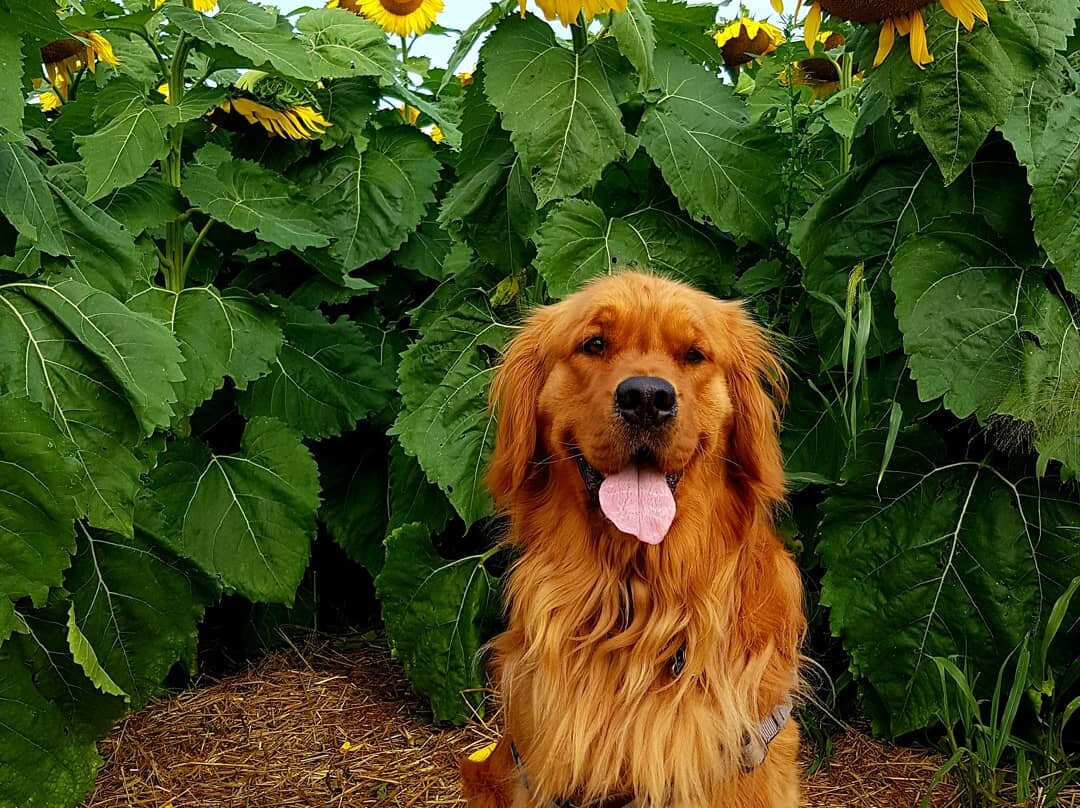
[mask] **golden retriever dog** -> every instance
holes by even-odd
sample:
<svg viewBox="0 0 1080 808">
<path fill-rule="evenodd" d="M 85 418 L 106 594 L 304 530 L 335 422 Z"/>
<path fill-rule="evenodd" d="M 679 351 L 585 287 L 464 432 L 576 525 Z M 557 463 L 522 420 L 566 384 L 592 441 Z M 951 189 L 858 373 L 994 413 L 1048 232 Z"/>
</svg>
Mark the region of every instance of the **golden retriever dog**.
<svg viewBox="0 0 1080 808">
<path fill-rule="evenodd" d="M 800 804 L 797 726 L 788 718 L 799 679 L 800 644 L 805 630 L 800 573 L 774 532 L 773 514 L 785 494 L 776 399 L 784 395 L 783 371 L 764 333 L 736 302 L 718 300 L 679 282 L 626 270 L 595 281 L 558 304 L 537 309 L 507 348 L 491 391 L 499 428 L 487 482 L 509 520 L 507 543 L 518 551 L 507 584 L 508 628 L 493 641 L 493 671 L 503 702 L 504 736 L 486 759 L 461 761 L 463 789 L 471 808 L 513 808 L 593 805 L 644 808 L 786 808 Z"/>
</svg>

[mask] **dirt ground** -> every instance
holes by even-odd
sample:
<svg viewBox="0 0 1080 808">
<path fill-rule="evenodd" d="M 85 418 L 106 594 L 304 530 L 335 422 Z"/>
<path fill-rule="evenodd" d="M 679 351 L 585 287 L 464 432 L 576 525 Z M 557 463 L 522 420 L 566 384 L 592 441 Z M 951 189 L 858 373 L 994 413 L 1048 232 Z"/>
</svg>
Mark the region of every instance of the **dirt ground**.
<svg viewBox="0 0 1080 808">
<path fill-rule="evenodd" d="M 129 716 L 100 744 L 105 763 L 97 787 L 84 808 L 327 808 L 341 806 L 415 806 L 464 805 L 457 783 L 456 760 L 495 739 L 495 727 L 480 720 L 458 730 L 432 728 L 421 703 L 412 693 L 385 647 L 370 645 L 346 651 L 326 647 L 271 655 L 244 673 L 180 693 Z M 807 807 L 905 808 L 917 806 L 940 760 L 926 752 L 885 746 L 852 731 L 836 739 L 835 754 L 806 781 Z M 937 788 L 930 805 L 941 808 L 958 803 L 949 784 Z"/>
</svg>

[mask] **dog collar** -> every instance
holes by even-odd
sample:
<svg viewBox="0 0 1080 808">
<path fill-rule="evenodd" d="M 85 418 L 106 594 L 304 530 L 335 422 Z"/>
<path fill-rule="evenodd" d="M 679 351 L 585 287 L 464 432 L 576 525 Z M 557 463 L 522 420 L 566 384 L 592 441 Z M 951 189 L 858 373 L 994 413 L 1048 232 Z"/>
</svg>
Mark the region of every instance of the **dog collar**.
<svg viewBox="0 0 1080 808">
<path fill-rule="evenodd" d="M 770 744 L 776 738 L 789 722 L 794 707 L 790 699 L 784 700 L 759 725 L 759 744 L 752 740 L 745 743 L 741 750 L 742 766 L 745 771 L 750 771 L 763 763 L 767 756 Z M 531 786 L 520 755 L 515 744 L 511 741 L 511 753 L 519 780 L 526 792 L 531 794 Z M 591 806 L 636 808 L 637 802 L 636 798 L 626 797 L 598 803 L 590 803 Z M 552 799 L 545 808 L 581 808 L 569 800 L 556 801 Z M 684 648 L 680 648 L 673 663 L 673 672 L 677 677 L 684 662 Z M 677 660 L 679 665 L 678 671 L 674 670 Z M 619 804 L 618 799 L 627 799 Z"/>
</svg>

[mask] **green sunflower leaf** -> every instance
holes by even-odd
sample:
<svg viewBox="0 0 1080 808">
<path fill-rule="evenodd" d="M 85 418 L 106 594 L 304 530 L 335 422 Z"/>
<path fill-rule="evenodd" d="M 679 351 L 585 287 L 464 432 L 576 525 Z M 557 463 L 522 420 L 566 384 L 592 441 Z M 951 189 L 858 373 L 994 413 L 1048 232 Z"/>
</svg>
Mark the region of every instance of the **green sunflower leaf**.
<svg viewBox="0 0 1080 808">
<path fill-rule="evenodd" d="M 320 444 L 318 455 L 320 474 L 325 483 L 323 502 L 319 514 L 331 537 L 344 551 L 351 560 L 361 565 L 374 577 L 382 569 L 385 553 L 383 541 L 387 534 L 388 499 L 387 494 L 387 460 L 384 442 L 371 439 L 370 435 L 354 433 Z"/>
<path fill-rule="evenodd" d="M 787 150 L 764 126 L 751 124 L 745 105 L 735 94 L 732 87 L 672 50 L 662 49 L 656 55 L 656 82 L 662 91 L 660 97 L 645 110 L 637 134 L 647 152 L 654 160 L 682 205 L 696 220 L 708 222 L 739 237 L 764 243 L 775 236 L 775 209 L 782 194 L 776 170 Z"/>
<path fill-rule="evenodd" d="M 67 647 L 67 605 L 60 603 L 43 612 L 19 616 L 20 631 L 0 646 L 0 704 L 18 706 L 5 709 L 0 724 L 0 808 L 49 808 L 79 804 L 93 785 L 101 763 L 96 744 L 124 711 L 124 700 L 100 693 L 77 666 Z"/>
<path fill-rule="evenodd" d="M 485 556 L 481 555 L 448 561 L 440 556 L 432 545 L 427 527 L 417 522 L 395 529 L 386 540 L 386 562 L 376 581 L 376 590 L 380 600 L 387 635 L 414 688 L 429 699 L 436 720 L 463 722 L 482 704 L 478 690 L 483 687 L 484 677 L 479 651 L 500 610 L 497 581 L 484 568 Z"/>
<path fill-rule="evenodd" d="M 25 101 L 23 87 L 23 66 L 22 41 L 19 30 L 6 25 L 0 32 L 0 133 L 21 133 Z"/>
<path fill-rule="evenodd" d="M 928 47 L 935 60 L 920 71 L 904 48 L 895 47 L 886 62 L 870 74 L 870 86 L 882 90 L 898 109 L 905 111 L 937 163 L 947 184 L 953 182 L 969 164 L 991 129 L 1006 119 L 1020 79 L 1006 51 L 989 27 L 979 24 L 970 34 L 941 7 L 924 9 L 927 25 Z"/>
<path fill-rule="evenodd" d="M 127 303 L 132 310 L 148 315 L 169 328 L 177 342 L 184 360 L 181 369 L 185 378 L 175 385 L 178 400 L 175 407 L 177 415 L 188 415 L 223 385 L 226 377 L 231 378 L 238 389 L 245 389 L 249 382 L 266 374 L 275 361 L 282 342 L 281 317 L 267 302 L 241 289 L 219 290 L 212 286 L 186 288 L 178 293 L 158 287 L 149 287 L 134 295 Z"/>
<path fill-rule="evenodd" d="M 481 60 L 485 64 L 484 89 L 499 113 L 536 191 L 539 207 L 553 200 L 573 195 L 597 182 L 604 168 L 627 148 L 627 138 L 618 108 L 598 56 L 592 47 L 579 54 L 559 45 L 550 26 L 531 15 L 525 19 L 510 16 L 499 24 L 481 49 Z"/>
<path fill-rule="evenodd" d="M 52 255 L 58 256 L 68 254 L 68 246 L 58 223 L 58 214 L 48 186 L 40 168 L 39 162 L 23 144 L 0 140 L 0 210 L 18 231 L 32 241 L 37 248 Z"/>
<path fill-rule="evenodd" d="M 454 515 L 454 509 L 440 489 L 428 480 L 416 459 L 405 454 L 400 444 L 395 442 L 390 453 L 389 478 L 389 498 L 390 502 L 389 531 L 413 522 L 420 522 L 434 535 L 441 533 Z"/>
<path fill-rule="evenodd" d="M 139 709 L 161 691 L 164 679 L 178 659 L 194 654 L 197 637 L 196 629 L 206 607 L 217 599 L 218 591 L 210 580 L 138 531 L 131 538 L 78 526 L 78 552 L 64 582 L 71 595 L 69 625 L 87 645 L 85 653 L 97 666 L 98 672 L 93 676 L 85 663 L 81 665 L 95 684 L 101 678 L 130 699 L 132 708 Z"/>
<path fill-rule="evenodd" d="M 134 183 L 118 189 L 100 200 L 99 205 L 109 216 L 118 221 L 131 232 L 132 236 L 138 236 L 147 230 L 178 218 L 184 212 L 182 199 L 178 190 L 158 177 L 148 176 L 141 178 Z"/>
<path fill-rule="evenodd" d="M 297 29 L 306 41 L 314 70 L 324 77 L 333 78 L 360 76 L 389 76 L 398 69 L 394 53 L 389 44 L 385 33 L 378 24 L 342 8 L 320 8 L 306 13 L 297 21 Z"/>
<path fill-rule="evenodd" d="M 974 414 L 982 423 L 1000 413 L 1032 423 L 1036 447 L 1048 457 L 1064 462 L 1073 475 L 1080 470 L 1080 343 L 1077 327 L 1063 301 L 1047 289 L 1038 274 L 1017 264 L 978 223 L 966 217 L 941 221 L 903 243 L 893 262 L 893 288 L 896 298 L 896 312 L 910 359 L 911 374 L 924 401 L 943 396 L 945 405 L 961 418 Z"/>
<path fill-rule="evenodd" d="M 492 505 L 483 477 L 495 435 L 494 417 L 486 406 L 487 389 L 494 370 L 493 361 L 514 328 L 498 321 L 481 296 L 466 298 L 440 317 L 424 325 L 420 339 L 412 344 L 403 356 L 399 369 L 400 391 L 404 407 L 390 432 L 398 436 L 405 453 L 417 458 L 427 477 L 444 491 L 467 526 L 491 512 Z"/>
<path fill-rule="evenodd" d="M 69 606 L 67 627 L 68 631 L 68 646 L 73 658 L 87 677 L 102 693 L 127 699 L 127 694 L 116 684 L 102 667 L 93 648 L 75 621 L 74 607 Z"/>
<path fill-rule="evenodd" d="M 1080 97 L 1072 94 L 1062 96 L 1047 114 L 1045 125 L 1037 139 L 1032 141 L 1031 161 L 1028 165 L 1032 189 L 1031 206 L 1036 237 L 1052 261 L 1056 264 L 1071 292 L 1080 294 L 1080 186 Z"/>
<path fill-rule="evenodd" d="M 425 210 L 434 200 L 434 187 L 438 178 L 440 165 L 429 138 L 412 127 L 381 128 L 375 133 L 367 150 L 361 154 L 350 147 L 335 149 L 305 170 L 299 178 L 300 184 L 310 189 L 311 201 L 325 225 L 336 237 L 328 252 L 345 273 L 385 256 L 405 242 L 409 234 L 422 220 Z"/>
<path fill-rule="evenodd" d="M 627 58 L 637 71 L 639 79 L 638 88 L 643 91 L 651 87 L 654 68 L 654 56 L 656 41 L 652 20 L 642 0 L 628 0 L 625 11 L 613 13 L 611 21 L 611 32 L 615 38 L 621 53 Z"/>
<path fill-rule="evenodd" d="M 220 0 L 217 14 L 208 15 L 178 3 L 169 3 L 164 7 L 169 20 L 192 37 L 211 44 L 223 45 L 251 60 L 255 67 L 270 66 L 289 78 L 313 81 L 321 77 L 313 64 L 307 43 L 295 36 L 289 23 L 273 8 L 243 0 Z"/>
<path fill-rule="evenodd" d="M 458 37 L 442 78 L 438 87 L 439 95 L 445 89 L 468 54 L 472 52 L 475 45 L 502 19 L 518 7 L 518 0 L 499 0 L 499 2 L 491 2 L 489 8 L 465 28 Z"/>
<path fill-rule="evenodd" d="M 76 456 L 87 488 L 78 501 L 92 523 L 129 535 L 134 495 L 138 487 L 141 465 L 133 451 L 145 435 L 169 424 L 173 416 L 174 384 L 183 378 L 180 369 L 182 355 L 168 330 L 157 321 L 131 310 L 111 296 L 68 279 L 57 283 L 17 282 L 0 286 L 0 392 L 17 392 L 39 402 L 59 426 L 61 434 L 76 445 Z"/>
<path fill-rule="evenodd" d="M 299 190 L 279 174 L 248 160 L 232 158 L 216 164 L 190 163 L 184 169 L 181 191 L 194 205 L 208 215 L 238 230 L 255 233 L 260 240 L 267 241 L 286 249 L 326 246 L 330 240 L 325 222 L 310 207 Z"/>
<path fill-rule="evenodd" d="M 86 196 L 91 201 L 99 199 L 114 189 L 129 184 L 144 175 L 151 165 L 165 157 L 169 149 L 166 129 L 179 121 L 179 112 L 175 107 L 162 103 L 149 103 L 143 88 L 131 79 L 121 77 L 114 80 L 99 95 L 95 115 L 100 127 L 88 135 L 77 135 L 74 139 L 81 155 L 87 182 Z"/>
<path fill-rule="evenodd" d="M 248 422 L 238 453 L 219 456 L 195 438 L 174 440 L 159 458 L 157 467 L 150 474 L 146 498 L 139 501 L 138 524 L 157 540 L 220 581 L 223 586 L 250 599 L 291 603 L 309 560 L 319 498 L 318 468 L 297 435 L 277 420 L 256 417 Z"/>
<path fill-rule="evenodd" d="M 681 49 L 697 63 L 706 64 L 717 70 L 724 68 L 721 52 L 707 31 L 717 22 L 718 6 L 714 4 L 689 4 L 680 0 L 645 0 L 644 7 L 652 19 L 657 43 L 661 45 Z"/>
<path fill-rule="evenodd" d="M 76 499 L 81 492 L 81 475 L 75 448 L 38 404 L 27 399 L 0 395 L 0 610 L 6 610 L 10 627 L 13 616 L 12 603 L 28 596 L 36 606 L 44 606 L 50 589 L 59 586 L 74 549 L 74 521 L 78 514 Z M 7 636 L 0 630 L 0 643 Z"/>
<path fill-rule="evenodd" d="M 934 466 L 935 442 L 932 435 L 914 431 L 900 436 L 880 487 L 877 482 L 882 440 L 864 452 L 859 474 L 825 500 L 818 547 L 827 570 L 823 581 L 822 602 L 830 607 L 830 626 L 851 654 L 854 670 L 888 709 L 876 718 L 875 730 L 892 737 L 934 724 L 941 706 L 941 692 L 932 657 L 962 655 L 974 671 L 996 671 L 1032 626 L 1039 608 L 1039 583 L 1037 510 L 1020 510 L 1016 486 L 975 462 Z M 993 676 L 978 678 L 983 693 L 992 686 Z"/>
<path fill-rule="evenodd" d="M 382 408 L 394 389 L 394 376 L 384 372 L 380 358 L 381 343 L 374 341 L 362 327 L 344 316 L 330 322 L 322 313 L 281 301 L 280 307 L 284 317 L 284 341 L 279 355 L 267 375 L 254 382 L 239 398 L 240 409 L 246 416 L 271 416 L 284 422 L 305 437 L 324 438 L 353 429 L 359 420 Z"/>
<path fill-rule="evenodd" d="M 600 208 L 593 203 L 577 199 L 571 199 L 560 203 L 553 209 L 535 234 L 537 253 L 535 261 L 537 270 L 547 283 L 549 293 L 557 299 L 565 297 L 578 289 L 585 281 L 624 266 L 646 268 L 651 266 L 648 246 L 637 231 L 623 219 L 616 217 L 609 219 Z"/>
</svg>

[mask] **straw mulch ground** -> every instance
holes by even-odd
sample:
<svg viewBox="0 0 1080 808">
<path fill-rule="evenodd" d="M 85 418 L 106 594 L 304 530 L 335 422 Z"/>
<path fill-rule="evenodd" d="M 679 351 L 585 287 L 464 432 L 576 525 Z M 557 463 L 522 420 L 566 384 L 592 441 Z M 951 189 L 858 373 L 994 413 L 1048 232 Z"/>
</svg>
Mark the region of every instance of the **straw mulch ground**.
<svg viewBox="0 0 1080 808">
<path fill-rule="evenodd" d="M 325 647 L 272 655 L 242 674 L 184 692 L 129 716 L 100 746 L 106 760 L 97 789 L 84 808 L 327 808 L 341 806 L 412 806 L 463 805 L 456 779 L 456 759 L 495 738 L 494 727 L 480 723 L 449 731 L 433 728 L 384 647 L 371 645 L 346 651 Z M 808 807 L 898 808 L 917 805 L 939 761 L 925 752 L 885 747 L 853 732 L 837 739 L 834 755 L 806 782 Z M 951 788 L 941 787 L 934 796 L 934 808 L 952 807 L 956 800 Z"/>
</svg>

